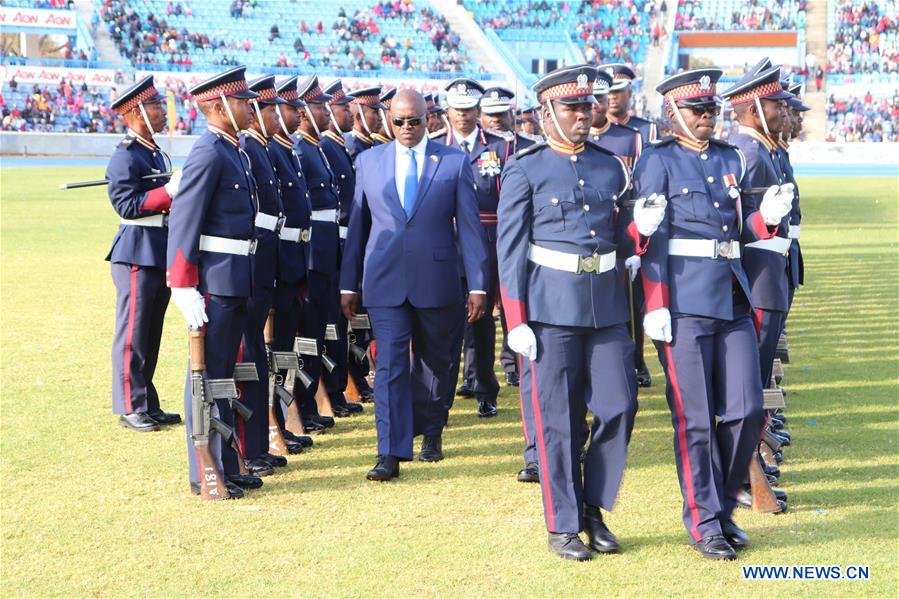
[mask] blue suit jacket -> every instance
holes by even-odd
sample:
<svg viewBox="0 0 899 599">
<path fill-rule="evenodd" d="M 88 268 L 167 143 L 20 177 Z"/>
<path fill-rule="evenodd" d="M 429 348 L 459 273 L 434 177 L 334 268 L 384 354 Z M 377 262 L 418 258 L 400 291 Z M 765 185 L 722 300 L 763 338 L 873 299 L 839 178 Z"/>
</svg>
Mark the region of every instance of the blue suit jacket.
<svg viewBox="0 0 899 599">
<path fill-rule="evenodd" d="M 171 200 L 163 187 L 169 178 L 143 180 L 141 176 L 165 172 L 169 167 L 161 150 L 151 150 L 129 135 L 121 142 L 112 155 L 106 173 L 109 200 L 120 217 L 126 219 L 137 219 L 162 213 L 167 213 L 171 205 Z M 164 268 L 166 264 L 166 253 L 167 227 L 148 227 L 121 224 L 106 259 L 115 263 L 124 263 L 149 267 Z"/>
<path fill-rule="evenodd" d="M 462 301 L 464 296 L 461 286 L 458 256 L 460 251 L 467 281 L 471 289 L 485 289 L 487 266 L 486 240 L 480 223 L 472 173 L 467 155 L 457 150 L 429 140 L 426 147 L 426 158 L 411 215 L 407 218 L 397 193 L 395 180 L 396 142 L 376 146 L 356 158 L 356 185 L 341 269 L 341 290 L 359 291 L 360 279 L 365 307 L 393 307 L 408 301 L 417 308 L 441 307 Z"/>
</svg>

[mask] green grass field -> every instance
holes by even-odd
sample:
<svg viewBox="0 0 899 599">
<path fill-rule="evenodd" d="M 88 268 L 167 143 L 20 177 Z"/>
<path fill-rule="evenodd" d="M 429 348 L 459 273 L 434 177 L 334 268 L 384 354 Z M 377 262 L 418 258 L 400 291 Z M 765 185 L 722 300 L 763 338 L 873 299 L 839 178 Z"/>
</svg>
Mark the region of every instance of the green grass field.
<svg viewBox="0 0 899 599">
<path fill-rule="evenodd" d="M 607 519 L 623 544 L 623 553 L 583 563 L 565 562 L 548 553 L 538 486 L 516 483 L 522 440 L 516 392 L 503 388 L 498 419 L 479 421 L 474 401 L 458 400 L 444 438 L 445 462 L 404 465 L 401 478 L 392 484 L 369 484 L 363 476 L 373 462 L 375 445 L 372 407 L 363 416 L 344 420 L 257 492 L 238 502 L 203 503 L 188 493 L 183 426 L 148 435 L 121 430 L 110 412 L 109 351 L 113 326 L 114 290 L 104 258 L 118 222 L 101 190 L 56 192 L 57 183 L 102 176 L 102 169 L 0 169 L 2 192 L 2 388 L 0 392 L 3 596 L 602 596 L 896 596 L 899 580 L 897 541 L 899 338 L 897 291 L 897 181 L 891 178 L 818 178 L 802 180 L 807 286 L 798 295 L 788 327 L 792 363 L 786 367 L 789 426 L 795 444 L 785 450 L 782 483 L 790 498 L 788 514 L 771 517 L 740 511 L 735 516 L 753 540 L 735 563 L 709 563 L 688 548 L 672 452 L 671 428 L 658 361 L 650 360 L 656 384 L 642 395 L 629 461 L 616 511 Z M 869 581 L 744 582 L 740 566 L 769 564 L 869 565 Z M 180 412 L 187 340 L 179 312 L 170 306 L 157 377 L 163 407 Z"/>
</svg>

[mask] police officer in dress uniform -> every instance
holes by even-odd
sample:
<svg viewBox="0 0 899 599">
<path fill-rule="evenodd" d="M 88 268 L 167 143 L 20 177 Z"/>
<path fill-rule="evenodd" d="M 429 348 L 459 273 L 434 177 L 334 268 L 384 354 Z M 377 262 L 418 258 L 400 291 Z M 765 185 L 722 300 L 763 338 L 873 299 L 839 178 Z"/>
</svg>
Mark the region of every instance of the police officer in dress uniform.
<svg viewBox="0 0 899 599">
<path fill-rule="evenodd" d="M 350 104 L 353 110 L 353 126 L 351 131 L 345 136 L 346 148 L 354 162 L 358 154 L 374 146 L 376 142 L 373 137 L 382 127 L 382 121 L 381 110 L 386 107 L 380 103 L 381 85 L 358 89 L 352 94 L 353 98 Z"/>
<path fill-rule="evenodd" d="M 250 101 L 255 118 L 239 136 L 241 147 L 248 158 L 256 185 L 258 211 L 255 218 L 255 231 L 256 247 L 253 256 L 253 281 L 252 294 L 247 303 L 247 321 L 237 361 L 255 363 L 258 381 L 247 381 L 240 384 L 241 400 L 254 412 L 246 422 L 240 414 L 234 414 L 238 444 L 249 473 L 259 476 L 273 475 L 275 466 L 287 466 L 286 458 L 269 453 L 268 418 L 269 373 L 263 331 L 273 300 L 279 265 L 279 235 L 284 219 L 279 182 L 269 152 L 271 137 L 278 129 L 279 123 L 275 106 L 285 102 L 277 96 L 274 84 L 274 75 L 267 75 L 250 82 L 248 88 L 260 96 Z M 226 459 L 237 458 L 226 454 Z"/>
<path fill-rule="evenodd" d="M 153 381 L 161 339 L 164 318 L 170 295 L 164 276 L 167 215 L 178 184 L 178 177 L 144 180 L 143 176 L 170 172 L 170 159 L 155 143 L 153 135 L 165 127 L 165 113 L 152 76 L 147 76 L 121 93 L 111 106 L 127 124 L 128 134 L 112 155 L 106 173 L 108 196 L 122 221 L 106 259 L 110 261 L 112 278 L 116 288 L 116 322 L 112 353 L 113 389 L 113 414 L 120 414 L 119 425 L 139 431 L 154 431 L 165 425 L 181 422 L 180 415 L 162 411 Z"/>
<path fill-rule="evenodd" d="M 490 133 L 503 138 L 506 142 L 502 160 L 503 165 L 518 151 L 536 143 L 534 139 L 515 132 L 514 127 L 515 118 L 512 104 L 515 96 L 512 91 L 501 87 L 486 88 L 479 102 L 481 110 L 481 126 Z M 504 338 L 499 357 L 500 364 L 504 372 L 507 385 L 518 387 L 520 378 L 516 354 L 509 348 L 505 338 L 507 330 L 501 302 L 498 303 L 499 313 Z M 465 352 L 465 368 L 463 378 L 472 381 L 474 376 L 473 365 L 474 354 L 466 339 Z"/>
<path fill-rule="evenodd" d="M 781 87 L 778 66 L 756 73 L 751 72 L 721 95 L 732 103 L 739 125 L 738 132 L 730 137 L 729 141 L 740 149 L 746 159 L 747 187 L 768 189 L 762 198 L 758 193 L 749 196 L 751 209 L 761 209 L 761 205 L 768 197 L 788 198 L 791 208 L 794 197 L 794 185 L 786 181 L 777 153 L 777 144 L 774 132 L 780 130 L 784 112 L 784 101 L 793 96 Z M 750 285 L 757 319 L 760 323 L 759 343 L 761 384 L 766 387 L 770 380 L 777 343 L 783 328 L 789 305 L 789 292 L 788 259 L 791 242 L 789 238 L 790 215 L 784 213 L 774 236 L 748 243 L 744 249 L 742 260 Z M 777 193 L 771 191 L 779 185 Z"/>
<path fill-rule="evenodd" d="M 301 321 L 302 336 L 318 340 L 320 352 L 327 353 L 324 340 L 330 306 L 336 297 L 339 252 L 338 201 L 337 181 L 320 146 L 321 133 L 329 127 L 329 114 L 325 105 L 332 97 L 321 90 L 317 75 L 311 75 L 298 84 L 298 96 L 307 104 L 300 112 L 300 123 L 295 148 L 300 158 L 311 200 L 311 257 L 307 273 L 307 289 Z M 318 424 L 330 428 L 334 423 L 333 418 L 319 415 L 315 397 L 321 374 L 322 359 L 310 357 L 306 362 L 306 370 L 313 380 L 312 386 L 300 390 L 300 412 L 308 432 L 316 432 Z"/>
<path fill-rule="evenodd" d="M 536 142 L 543 140 L 542 128 L 538 117 L 536 113 L 537 109 L 529 104 L 521 108 L 517 114 L 516 123 L 519 134 Z"/>
<path fill-rule="evenodd" d="M 279 181 L 284 219 L 279 235 L 277 284 L 273 296 L 274 320 L 272 350 L 277 351 L 292 351 L 299 326 L 302 308 L 302 301 L 306 291 L 307 262 L 311 259 L 311 227 L 310 223 L 311 201 L 300 159 L 294 149 L 294 143 L 290 136 L 296 131 L 299 123 L 298 110 L 307 106 L 297 94 L 297 77 L 293 76 L 277 84 L 276 91 L 284 103 L 273 105 L 278 117 L 279 127 L 267 149 Z M 300 453 L 304 448 L 313 446 L 313 440 L 305 435 L 297 435 L 285 429 L 284 406 L 281 401 L 274 405 L 275 415 L 290 454 Z M 317 432 L 324 431 L 324 425 L 304 421 L 304 426 Z M 306 367 L 304 356 L 302 366 Z"/>
<path fill-rule="evenodd" d="M 248 101 L 259 95 L 249 90 L 245 78 L 245 67 L 239 66 L 202 82 L 190 90 L 207 120 L 208 128 L 190 150 L 172 206 L 169 222 L 166 278 L 174 302 L 192 329 L 205 328 L 205 366 L 209 378 L 231 378 L 247 321 L 247 302 L 252 293 L 252 254 L 255 245 L 254 228 L 257 205 L 255 184 L 246 155 L 241 151 L 237 134 L 252 123 L 253 117 Z M 225 473 L 231 498 L 242 496 L 242 489 L 262 486 L 261 478 L 240 474 L 232 461 L 222 467 L 222 456 L 229 443 L 215 431 L 210 431 L 210 447 L 220 472 Z M 197 456 L 191 437 L 191 385 L 189 372 L 185 389 L 186 439 L 192 493 L 201 493 Z M 226 425 L 234 426 L 233 412 L 227 400 L 216 400 L 218 416 Z"/>
<path fill-rule="evenodd" d="M 446 117 L 446 110 L 440 105 L 438 92 L 424 94 L 427 106 L 427 129 L 429 135 L 438 135 L 445 134 L 448 125 L 448 121 Z"/>
<path fill-rule="evenodd" d="M 397 88 L 393 88 L 383 89 L 379 97 L 379 106 L 378 111 L 381 118 L 381 128 L 371 135 L 375 144 L 390 143 L 393 139 L 393 135 L 389 122 L 388 113 L 392 100 L 397 92 Z"/>
<path fill-rule="evenodd" d="M 789 156 L 789 145 L 787 140 L 781 140 L 780 145 L 785 174 L 788 182 L 793 184 L 795 189 L 795 198 L 790 215 L 790 225 L 788 233 L 788 237 L 792 240 L 789 255 L 790 291 L 788 309 L 791 307 L 794 295 L 799 286 L 804 285 L 804 264 L 800 244 L 800 237 L 801 215 L 799 190 Z M 795 96 L 787 100 L 788 116 L 791 122 L 790 139 L 799 139 L 802 129 L 803 113 L 812 109 L 801 101 L 802 83 L 790 84 L 788 91 Z"/>
<path fill-rule="evenodd" d="M 613 82 L 608 94 L 608 118 L 613 122 L 632 127 L 640 132 L 644 147 L 658 138 L 656 125 L 651 121 L 635 116 L 630 115 L 633 95 L 631 84 L 636 78 L 636 74 L 629 65 L 621 63 L 607 63 L 597 67 L 612 76 Z"/>
<path fill-rule="evenodd" d="M 589 141 L 595 67 L 581 65 L 556 70 L 541 79 L 533 86 L 540 100 L 548 141 L 520 151 L 505 167 L 502 178 L 497 248 L 502 299 L 509 328 L 509 346 L 530 363 L 522 378 L 522 401 L 531 401 L 535 426 L 542 495 L 550 549 L 564 559 L 589 560 L 593 555 L 578 535 L 586 528 L 589 546 L 599 552 L 616 552 L 620 546 L 603 521 L 600 507 L 609 510 L 614 503 L 625 463 L 627 446 L 636 410 L 633 345 L 627 330 L 628 311 L 626 303 L 623 267 L 619 269 L 618 250 L 634 253 L 616 204 L 629 194 L 629 170 L 619 158 Z M 582 466 L 580 428 L 588 408 L 594 415 L 590 446 Z M 651 234 L 662 215 L 658 208 L 649 208 L 635 215 L 644 221 L 642 233 Z"/>
<path fill-rule="evenodd" d="M 597 78 L 594 84 L 594 93 L 597 102 L 593 107 L 593 122 L 591 128 L 591 140 L 614 153 L 625 162 L 629 169 L 632 169 L 641 152 L 642 146 L 642 138 L 639 132 L 631 126 L 614 123 L 607 118 L 608 106 L 608 94 L 614 83 L 611 75 L 602 69 L 598 69 Z M 642 283 L 636 276 L 637 268 L 630 268 L 631 280 L 628 290 L 631 307 L 631 331 L 635 344 L 635 361 L 638 387 L 650 387 L 651 378 L 645 362 L 643 349 L 644 338 L 641 324 L 645 309 L 645 304 Z M 635 258 L 629 264 L 633 266 L 637 262 Z"/>
<path fill-rule="evenodd" d="M 349 105 L 354 96 L 344 93 L 341 80 L 337 79 L 322 90 L 331 97 L 326 106 L 330 122 L 328 129 L 322 133 L 320 145 L 336 178 L 339 201 L 338 218 L 340 245 L 341 251 L 345 240 L 355 185 L 355 175 L 353 161 L 345 146 L 344 133 L 352 129 L 353 121 Z M 355 384 L 363 383 L 364 388 L 368 388 L 366 377 L 368 370 L 363 373 L 358 360 L 348 358 L 347 332 L 347 322 L 340 308 L 339 291 L 335 284 L 332 300 L 329 307 L 328 324 L 335 324 L 338 340 L 327 341 L 328 353 L 336 362 L 336 366 L 332 372 L 322 372 L 334 414 L 340 417 L 362 412 L 364 407 L 359 403 L 348 402 L 344 394 L 351 370 Z"/>
<path fill-rule="evenodd" d="M 446 135 L 435 140 L 461 150 L 468 156 L 476 187 L 481 223 L 485 231 L 488 248 L 487 304 L 491 309 L 485 318 L 466 324 L 465 337 L 470 336 L 473 348 L 474 380 L 470 390 L 479 402 L 478 416 L 483 418 L 494 417 L 497 413 L 496 402 L 499 386 L 494 372 L 495 356 L 495 323 L 492 317 L 492 309 L 497 297 L 497 278 L 495 244 L 496 240 L 496 208 L 499 197 L 499 176 L 503 167 L 503 157 L 507 144 L 503 138 L 482 129 L 479 125 L 479 101 L 485 89 L 476 81 L 466 78 L 456 78 L 446 85 L 449 126 Z M 459 389 L 459 395 L 467 395 L 468 390 L 463 387 Z"/>
<path fill-rule="evenodd" d="M 716 69 L 698 69 L 669 77 L 658 85 L 675 133 L 645 148 L 634 170 L 635 212 L 651 201 L 666 206 L 665 218 L 642 251 L 641 262 L 647 307 L 644 325 L 647 336 L 654 340 L 667 380 L 666 395 L 672 417 L 675 457 L 683 498 L 683 520 L 694 548 L 709 559 L 734 559 L 734 549 L 745 546 L 748 539 L 732 520 L 736 494 L 742 485 L 764 421 L 761 384 L 756 375 L 758 366 L 757 340 L 752 317 L 753 294 L 741 261 L 741 243 L 770 238 L 790 206 L 775 186 L 759 210 L 739 192 L 749 177 L 740 150 L 713 138 L 716 117 L 721 109 L 715 86 L 723 71 Z"/>
</svg>

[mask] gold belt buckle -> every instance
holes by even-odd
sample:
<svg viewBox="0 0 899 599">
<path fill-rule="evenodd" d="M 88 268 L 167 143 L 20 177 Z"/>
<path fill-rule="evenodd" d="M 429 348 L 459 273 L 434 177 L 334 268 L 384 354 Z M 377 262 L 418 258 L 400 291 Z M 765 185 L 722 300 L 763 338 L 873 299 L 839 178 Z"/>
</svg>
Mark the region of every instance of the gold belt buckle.
<svg viewBox="0 0 899 599">
<path fill-rule="evenodd" d="M 717 243 L 717 252 L 718 256 L 724 258 L 729 259 L 733 259 L 733 244 L 729 241 L 722 241 Z"/>
<path fill-rule="evenodd" d="M 599 267 L 599 259 L 598 255 L 594 254 L 595 255 L 584 257 L 579 257 L 579 273 L 590 273 L 597 272 Z"/>
<path fill-rule="evenodd" d="M 301 229 L 300 232 L 300 241 L 304 242 L 308 242 L 311 238 L 311 231 L 310 227 L 305 229 Z"/>
</svg>

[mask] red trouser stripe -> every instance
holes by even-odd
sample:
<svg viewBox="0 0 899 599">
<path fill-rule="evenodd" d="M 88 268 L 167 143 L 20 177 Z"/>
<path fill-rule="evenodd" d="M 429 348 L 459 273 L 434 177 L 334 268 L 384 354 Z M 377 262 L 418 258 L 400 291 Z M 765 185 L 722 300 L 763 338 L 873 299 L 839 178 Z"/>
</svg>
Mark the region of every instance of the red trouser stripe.
<svg viewBox="0 0 899 599">
<path fill-rule="evenodd" d="M 139 266 L 131 265 L 128 323 L 123 355 L 124 365 L 123 371 L 125 410 L 126 414 L 132 414 L 132 408 L 130 365 L 136 309 L 137 295 L 138 291 L 137 282 L 137 277 Z"/>
<path fill-rule="evenodd" d="M 529 445 L 531 441 L 528 433 L 523 404 L 524 401 L 523 396 L 523 391 L 520 385 L 519 387 L 519 400 L 522 424 L 525 441 Z M 519 373 L 523 372 L 522 371 L 521 357 L 519 354 L 516 358 L 518 363 Z"/>
<path fill-rule="evenodd" d="M 555 532 L 555 525 L 551 487 L 548 471 L 548 463 L 542 424 L 542 416 L 539 405 L 537 387 L 535 362 L 530 362 L 532 386 L 532 404 L 534 412 L 535 424 L 539 454 L 540 481 L 543 492 L 543 498 L 547 524 L 547 527 L 550 532 Z"/>
<path fill-rule="evenodd" d="M 689 457 L 686 435 L 686 424 L 681 393 L 670 345 L 666 343 L 665 349 L 668 366 L 668 373 L 675 400 L 675 411 L 678 424 L 676 433 L 679 451 L 681 458 L 687 495 L 686 499 L 689 508 L 692 525 L 689 530 L 695 542 L 701 539 L 698 530 L 699 515 L 695 500 L 692 469 Z"/>
</svg>

